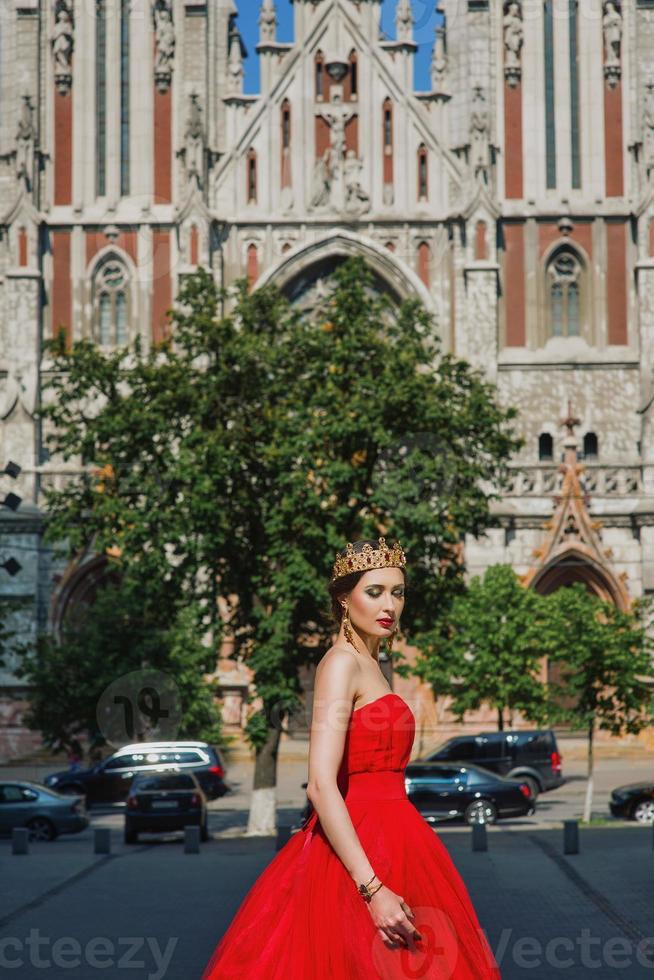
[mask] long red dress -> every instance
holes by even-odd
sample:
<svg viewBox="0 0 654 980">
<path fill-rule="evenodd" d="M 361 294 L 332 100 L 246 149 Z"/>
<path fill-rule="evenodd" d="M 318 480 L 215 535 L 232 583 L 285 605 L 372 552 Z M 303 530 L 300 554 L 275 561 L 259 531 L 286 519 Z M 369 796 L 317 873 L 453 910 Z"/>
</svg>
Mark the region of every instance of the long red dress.
<svg viewBox="0 0 654 980">
<path fill-rule="evenodd" d="M 442 842 L 406 796 L 404 774 L 415 736 L 415 719 L 408 705 L 396 693 L 390 692 L 352 712 L 337 780 L 358 838 L 378 878 L 403 899 L 415 913 L 414 926 L 422 936 L 414 951 L 386 945 L 374 924 L 370 910 L 321 827 L 316 811 L 277 853 L 247 893 L 206 968 L 201 980 L 406 980 L 419 977 L 428 980 L 500 980 L 499 969 L 480 926 L 466 888 Z"/>
</svg>

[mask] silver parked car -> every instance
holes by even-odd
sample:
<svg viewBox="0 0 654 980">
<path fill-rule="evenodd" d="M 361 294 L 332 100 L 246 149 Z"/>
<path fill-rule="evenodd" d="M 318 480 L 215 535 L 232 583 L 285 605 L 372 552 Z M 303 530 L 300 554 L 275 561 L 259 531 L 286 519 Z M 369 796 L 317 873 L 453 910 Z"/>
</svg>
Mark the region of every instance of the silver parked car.
<svg viewBox="0 0 654 980">
<path fill-rule="evenodd" d="M 0 782 L 0 834 L 10 834 L 15 827 L 28 827 L 30 840 L 53 840 L 61 833 L 75 833 L 83 830 L 90 824 L 83 797 L 75 797 L 61 794 L 40 784 L 23 780 Z"/>
</svg>

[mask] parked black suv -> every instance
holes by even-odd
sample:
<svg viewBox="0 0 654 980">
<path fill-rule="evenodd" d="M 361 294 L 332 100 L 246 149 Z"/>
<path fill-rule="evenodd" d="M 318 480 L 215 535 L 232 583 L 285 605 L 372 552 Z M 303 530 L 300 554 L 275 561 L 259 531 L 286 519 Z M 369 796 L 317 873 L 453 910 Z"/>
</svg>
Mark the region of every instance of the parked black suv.
<svg viewBox="0 0 654 980">
<path fill-rule="evenodd" d="M 177 742 L 143 742 L 124 746 L 90 769 L 68 770 L 47 775 L 44 780 L 45 785 L 62 793 L 78 793 L 86 796 L 87 805 L 125 802 L 134 776 L 138 773 L 153 773 L 165 771 L 194 772 L 206 797 L 212 799 L 225 795 L 230 790 L 224 781 L 225 769 L 218 750 L 204 742 L 196 741 L 181 741 Z"/>
<path fill-rule="evenodd" d="M 448 740 L 435 751 L 413 762 L 444 762 L 473 763 L 502 776 L 518 779 L 528 785 L 535 800 L 539 792 L 556 788 L 564 783 L 562 772 L 562 758 L 558 750 L 554 731 L 548 730 L 499 731 L 457 736 Z"/>
</svg>

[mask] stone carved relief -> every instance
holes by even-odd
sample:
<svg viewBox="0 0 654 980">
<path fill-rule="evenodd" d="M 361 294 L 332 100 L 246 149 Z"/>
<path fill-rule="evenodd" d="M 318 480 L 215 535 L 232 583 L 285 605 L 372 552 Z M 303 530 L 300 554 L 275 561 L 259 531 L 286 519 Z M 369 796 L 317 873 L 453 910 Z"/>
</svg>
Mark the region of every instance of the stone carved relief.
<svg viewBox="0 0 654 980">
<path fill-rule="evenodd" d="M 370 197 L 361 185 L 362 160 L 351 149 L 346 151 L 345 128 L 348 121 L 357 114 L 342 101 L 342 85 L 331 85 L 331 102 L 321 105 L 316 113 L 326 121 L 330 128 L 330 145 L 315 162 L 311 185 L 310 207 L 314 209 L 331 208 L 357 216 L 370 208 Z"/>
<path fill-rule="evenodd" d="M 475 86 L 472 104 L 470 127 L 470 167 L 474 178 L 489 186 L 490 178 L 491 157 L 490 148 L 490 131 L 489 112 L 482 86 Z"/>
<path fill-rule="evenodd" d="M 497 308 L 497 294 L 496 277 L 494 272 L 482 272 L 476 271 L 467 277 L 467 320 L 466 357 L 474 366 L 483 370 L 489 375 L 493 375 L 495 371 L 497 340 L 496 314 Z"/>
<path fill-rule="evenodd" d="M 514 0 L 505 5 L 505 13 L 503 23 L 504 51 L 504 71 L 505 79 L 511 87 L 516 87 L 521 80 L 521 51 L 524 39 L 521 5 Z"/>
<path fill-rule="evenodd" d="M 24 94 L 22 98 L 16 135 L 16 179 L 29 193 L 33 189 L 35 172 L 35 155 L 37 135 L 34 118 L 34 108 L 29 94 Z"/>
<path fill-rule="evenodd" d="M 74 33 L 72 0 L 56 0 L 53 7 L 54 21 L 54 27 L 50 40 L 54 65 L 54 78 L 57 91 L 63 95 L 67 94 L 72 84 L 72 56 L 74 45 Z"/>
<path fill-rule="evenodd" d="M 642 125 L 641 139 L 642 143 L 642 161 L 646 183 L 654 183 L 654 79 L 650 78 L 645 85 L 645 93 L 643 98 Z"/>
<path fill-rule="evenodd" d="M 605 79 L 611 88 L 615 87 L 621 77 L 621 58 L 622 18 L 618 3 L 613 0 L 605 0 L 603 7 L 604 69 Z"/>
<path fill-rule="evenodd" d="M 38 382 L 36 337 L 33 346 L 27 341 L 30 331 L 25 326 L 37 323 L 38 293 L 38 282 L 33 279 L 17 279 L 11 280 L 12 288 L 6 300 L 8 313 L 5 325 L 5 339 L 6 350 L 13 351 L 8 373 L 4 381 L 0 382 L 0 419 L 6 419 L 12 412 L 17 404 L 21 404 L 28 416 L 33 416 L 37 406 L 37 386 Z"/>
<path fill-rule="evenodd" d="M 199 96 L 196 92 L 192 92 L 189 97 L 189 104 L 184 135 L 185 145 L 177 154 L 182 157 L 187 182 L 196 184 L 200 188 L 204 186 L 205 153 L 205 136 L 202 118 L 202 108 L 199 102 Z"/>
<path fill-rule="evenodd" d="M 165 93 L 169 88 L 171 83 L 175 44 L 175 34 L 172 17 L 172 0 L 154 0 L 152 11 L 154 23 L 155 41 L 154 78 L 158 92 Z"/>
</svg>

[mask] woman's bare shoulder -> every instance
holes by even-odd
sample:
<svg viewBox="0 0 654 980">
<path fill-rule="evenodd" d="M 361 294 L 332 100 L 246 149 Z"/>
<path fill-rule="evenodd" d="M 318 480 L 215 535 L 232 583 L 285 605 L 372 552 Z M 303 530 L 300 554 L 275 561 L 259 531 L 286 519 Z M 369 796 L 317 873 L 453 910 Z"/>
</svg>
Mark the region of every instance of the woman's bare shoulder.
<svg viewBox="0 0 654 980">
<path fill-rule="evenodd" d="M 346 675 L 352 678 L 358 674 L 360 667 L 355 651 L 345 645 L 334 644 L 329 648 L 318 662 L 316 673 L 334 675 L 332 674 Z"/>
</svg>

